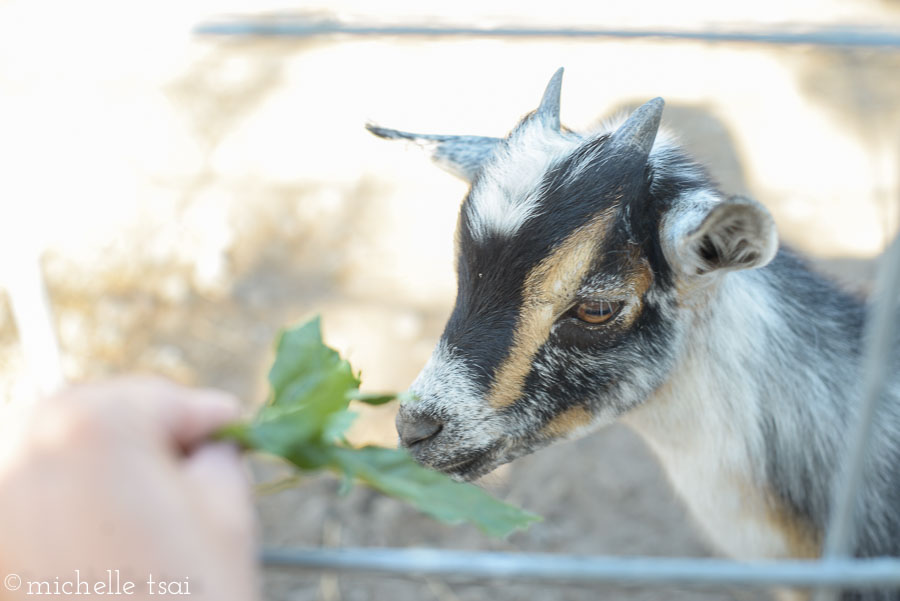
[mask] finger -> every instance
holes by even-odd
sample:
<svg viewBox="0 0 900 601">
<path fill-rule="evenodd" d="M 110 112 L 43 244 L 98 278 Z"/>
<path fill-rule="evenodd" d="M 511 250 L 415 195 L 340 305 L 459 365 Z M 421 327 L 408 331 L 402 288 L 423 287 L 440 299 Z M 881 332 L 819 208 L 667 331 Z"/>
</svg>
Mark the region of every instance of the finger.
<svg viewBox="0 0 900 601">
<path fill-rule="evenodd" d="M 209 443 L 198 447 L 183 463 L 183 472 L 186 479 L 200 503 L 204 514 L 222 532 L 241 539 L 245 539 L 248 545 L 252 540 L 254 529 L 252 494 L 249 480 L 240 459 L 240 453 L 234 445 L 227 443 Z"/>
<path fill-rule="evenodd" d="M 211 389 L 191 389 L 181 388 L 178 395 L 171 397 L 171 403 L 155 405 L 160 422 L 175 443 L 188 450 L 201 443 L 207 441 L 214 432 L 225 425 L 238 419 L 240 412 L 240 404 L 237 398 L 227 392 Z"/>
<path fill-rule="evenodd" d="M 131 425 L 138 425 L 140 430 L 162 438 L 163 445 L 181 450 L 188 450 L 209 438 L 211 434 L 224 425 L 239 418 L 239 402 L 234 396 L 222 391 L 210 389 L 191 389 L 161 378 L 139 377 L 129 377 L 75 388 L 61 400 L 75 403 L 82 411 L 92 415 L 85 416 L 90 422 L 95 420 L 115 429 L 123 428 L 132 432 Z"/>
</svg>

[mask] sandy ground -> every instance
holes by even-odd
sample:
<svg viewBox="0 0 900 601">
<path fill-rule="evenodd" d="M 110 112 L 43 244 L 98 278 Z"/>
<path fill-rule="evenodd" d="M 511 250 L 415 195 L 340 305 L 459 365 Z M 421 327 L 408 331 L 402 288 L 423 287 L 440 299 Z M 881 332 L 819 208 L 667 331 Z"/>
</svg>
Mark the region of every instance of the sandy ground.
<svg viewBox="0 0 900 601">
<path fill-rule="evenodd" d="M 10 25 L 10 15 L 44 22 L 39 10 L 0 0 L 0 44 L 39 57 L 25 67 L 0 52 L 0 89 L 6 96 L 0 156 L 11 168 L 0 183 L 3 214 L 0 242 L 34 240 L 41 250 L 67 377 L 75 381 L 131 371 L 152 371 L 189 383 L 225 387 L 252 405 L 265 397 L 272 341 L 280 327 L 322 313 L 326 339 L 360 367 L 368 390 L 402 390 L 412 381 L 438 338 L 453 301 L 452 232 L 463 185 L 431 167 L 415 152 L 376 140 L 361 130 L 366 119 L 413 130 L 500 135 L 536 104 L 546 79 L 561 63 L 568 68 L 563 91 L 563 123 L 580 128 L 660 93 L 668 99 L 665 122 L 704 161 L 728 193 L 750 193 L 771 208 L 785 240 L 812 254 L 818 266 L 855 289 L 867 289 L 875 257 L 897 224 L 900 150 L 900 58 L 896 53 L 820 51 L 695 44 L 381 40 L 305 41 L 168 39 L 165 32 L 186 32 L 202 15 L 171 8 L 114 39 L 121 54 L 97 48 L 62 58 Z M 482 483 L 499 496 L 544 516 L 543 522 L 502 542 L 488 540 L 471 528 L 447 528 L 362 487 L 341 498 L 335 479 L 313 477 L 300 488 L 259 500 L 263 542 L 268 545 L 411 546 L 624 555 L 711 556 L 641 440 L 619 425 L 576 442 L 559 445 L 499 469 Z M 532 586 L 307 574 L 271 570 L 264 575 L 267 600 L 308 600 L 763 599 L 766 594 L 747 592 Z M 0 394 L 5 399 L 28 391 L 8 301 L 0 294 Z M 830 2 L 781 16 L 796 23 L 808 16 L 823 24 L 860 21 L 900 22 L 896 3 L 868 3 L 851 15 L 845 5 Z M 393 407 L 367 409 L 353 432 L 354 441 L 394 444 Z M 678 24 L 716 21 L 699 1 L 678 5 Z M 260 480 L 275 477 L 276 467 L 260 461 L 253 468 Z M 384 11 L 415 18 L 398 0 Z M 9 244 L 0 257 L 16 261 L 16 247 Z M 349 9 L 365 13 L 366 5 L 347 2 Z M 96 26 L 97 39 L 113 34 Z"/>
</svg>

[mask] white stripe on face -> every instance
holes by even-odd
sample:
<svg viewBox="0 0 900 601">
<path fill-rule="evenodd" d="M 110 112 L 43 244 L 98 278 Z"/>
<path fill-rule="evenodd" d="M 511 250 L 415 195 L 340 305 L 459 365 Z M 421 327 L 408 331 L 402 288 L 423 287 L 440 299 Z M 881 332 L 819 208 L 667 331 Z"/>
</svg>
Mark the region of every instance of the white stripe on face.
<svg viewBox="0 0 900 601">
<path fill-rule="evenodd" d="M 589 140 L 614 132 L 625 117 L 602 124 L 587 136 L 547 129 L 539 122 L 523 122 L 505 143 L 499 144 L 490 159 L 485 163 L 464 207 L 472 235 L 475 240 L 483 240 L 491 235 L 512 236 L 529 220 L 540 213 L 539 201 L 543 191 L 541 183 L 548 172 Z M 659 130 L 650 157 L 654 169 L 664 171 L 669 167 L 673 149 L 677 148 L 673 136 L 663 128 Z M 571 178 L 593 163 L 590 156 L 579 164 L 572 166 Z M 699 179 L 703 174 L 698 171 L 695 175 Z M 679 164 L 679 169 L 684 170 L 684 166 Z"/>
<path fill-rule="evenodd" d="M 459 443 L 476 448 L 486 446 L 496 441 L 504 432 L 499 416 L 483 399 L 474 382 L 474 375 L 463 359 L 448 346 L 442 339 L 435 348 L 431 357 L 410 388 L 410 392 L 417 398 L 411 409 L 422 413 L 451 418 L 447 428 L 453 430 Z"/>
<path fill-rule="evenodd" d="M 578 147 L 580 140 L 574 136 L 548 130 L 538 123 L 529 124 L 517 131 L 505 145 L 498 148 L 474 185 L 465 208 L 471 233 L 476 240 L 482 240 L 491 235 L 512 236 L 529 219 L 539 212 L 539 200 L 542 193 L 541 183 L 546 173 Z"/>
</svg>

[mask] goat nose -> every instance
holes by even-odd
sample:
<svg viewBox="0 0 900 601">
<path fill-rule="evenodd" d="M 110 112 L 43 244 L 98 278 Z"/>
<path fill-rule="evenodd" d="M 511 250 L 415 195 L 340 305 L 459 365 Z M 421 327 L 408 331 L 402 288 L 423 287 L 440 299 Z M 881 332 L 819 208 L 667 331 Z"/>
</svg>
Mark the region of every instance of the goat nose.
<svg viewBox="0 0 900 601">
<path fill-rule="evenodd" d="M 423 415 L 408 415 L 398 414 L 396 422 L 398 433 L 403 446 L 408 447 L 432 438 L 440 432 L 443 426 L 440 422 L 433 418 Z"/>
</svg>

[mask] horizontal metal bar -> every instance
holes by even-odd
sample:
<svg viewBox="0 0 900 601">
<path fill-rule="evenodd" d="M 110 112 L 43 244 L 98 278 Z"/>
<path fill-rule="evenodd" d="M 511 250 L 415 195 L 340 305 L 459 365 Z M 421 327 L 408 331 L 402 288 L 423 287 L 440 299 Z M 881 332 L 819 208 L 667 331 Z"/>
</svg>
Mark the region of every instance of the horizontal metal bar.
<svg viewBox="0 0 900 601">
<path fill-rule="evenodd" d="M 460 25 L 428 25 L 424 24 L 390 25 L 359 24 L 309 18 L 301 16 L 288 19 L 269 20 L 261 19 L 242 19 L 215 21 L 195 26 L 194 33 L 201 35 L 307 37 L 337 34 L 365 36 L 499 37 L 556 38 L 617 38 L 622 39 L 645 38 L 767 44 L 886 48 L 900 48 L 900 31 L 871 27 L 843 27 L 831 28 L 799 27 L 753 31 L 747 30 L 742 31 L 588 28 L 503 26 L 488 28 Z"/>
<path fill-rule="evenodd" d="M 478 552 L 431 549 L 367 548 L 293 548 L 281 549 L 269 548 L 262 551 L 262 561 L 265 566 L 312 570 L 350 571 L 402 576 L 425 575 L 484 580 L 506 579 L 527 582 L 613 583 L 635 585 L 738 585 L 751 587 L 796 586 L 851 587 L 855 588 L 900 587 L 900 558 L 838 559 L 823 561 L 786 560 L 745 563 L 716 559 L 580 556 L 553 554 Z"/>
</svg>

